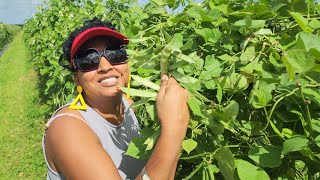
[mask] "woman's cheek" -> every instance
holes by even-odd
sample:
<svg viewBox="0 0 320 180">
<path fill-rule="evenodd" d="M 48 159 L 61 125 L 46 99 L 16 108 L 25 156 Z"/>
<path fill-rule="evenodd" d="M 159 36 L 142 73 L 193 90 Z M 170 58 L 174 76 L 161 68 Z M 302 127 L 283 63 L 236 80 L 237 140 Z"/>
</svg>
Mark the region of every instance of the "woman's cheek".
<svg viewBox="0 0 320 180">
<path fill-rule="evenodd" d="M 118 72 L 120 72 L 121 75 L 124 81 L 124 83 L 125 87 L 128 83 L 129 79 L 129 68 L 128 63 L 126 64 L 118 65 L 116 68 Z"/>
</svg>

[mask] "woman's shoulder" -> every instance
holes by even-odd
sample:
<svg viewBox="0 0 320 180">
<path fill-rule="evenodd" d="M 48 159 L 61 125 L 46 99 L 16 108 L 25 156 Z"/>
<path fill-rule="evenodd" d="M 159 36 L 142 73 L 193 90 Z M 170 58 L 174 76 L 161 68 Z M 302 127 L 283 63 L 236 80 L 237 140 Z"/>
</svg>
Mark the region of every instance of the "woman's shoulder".
<svg viewBox="0 0 320 180">
<path fill-rule="evenodd" d="M 78 134 L 82 134 L 95 135 L 89 125 L 80 113 L 76 110 L 71 109 L 67 107 L 64 107 L 54 114 L 48 122 L 46 126 L 46 139 L 50 139 L 51 137 L 56 138 L 62 138 L 59 140 L 63 141 L 66 139 L 62 137 L 71 135 L 73 136 L 77 136 Z M 49 136 L 50 138 L 47 137 Z"/>
<path fill-rule="evenodd" d="M 55 163 L 62 162 L 66 159 L 70 160 L 73 154 L 66 153 L 65 149 L 78 149 L 78 146 L 85 147 L 88 145 L 96 144 L 100 144 L 99 140 L 95 134 L 85 121 L 83 120 L 81 115 L 78 111 L 70 109 L 68 107 L 60 109 L 57 113 L 56 112 L 53 116 L 49 121 L 46 126 L 44 146 L 46 150 L 46 156 L 49 163 L 54 170 L 58 170 L 55 167 Z"/>
</svg>

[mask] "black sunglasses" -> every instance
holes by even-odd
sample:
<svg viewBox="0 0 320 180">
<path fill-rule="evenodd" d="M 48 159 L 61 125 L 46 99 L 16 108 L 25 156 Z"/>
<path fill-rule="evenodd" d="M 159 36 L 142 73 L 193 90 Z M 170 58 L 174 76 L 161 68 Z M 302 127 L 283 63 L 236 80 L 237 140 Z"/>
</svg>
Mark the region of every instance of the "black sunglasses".
<svg viewBox="0 0 320 180">
<path fill-rule="evenodd" d="M 128 58 L 125 46 L 120 47 L 122 48 L 115 50 L 109 48 L 112 47 L 107 45 L 102 52 L 101 52 L 94 48 L 90 48 L 83 51 L 81 51 L 75 55 L 74 62 L 75 65 L 80 71 L 85 72 L 91 71 L 97 69 L 98 69 L 101 57 L 103 56 L 108 60 L 111 65 L 116 65 L 123 64 L 127 63 Z"/>
</svg>

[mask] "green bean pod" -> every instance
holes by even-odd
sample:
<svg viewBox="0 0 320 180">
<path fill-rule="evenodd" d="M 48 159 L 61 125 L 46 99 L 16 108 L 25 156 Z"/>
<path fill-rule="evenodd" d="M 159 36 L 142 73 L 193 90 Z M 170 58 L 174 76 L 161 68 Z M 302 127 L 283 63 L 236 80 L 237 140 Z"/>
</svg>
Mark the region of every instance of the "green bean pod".
<svg viewBox="0 0 320 180">
<path fill-rule="evenodd" d="M 160 64 L 160 68 L 161 74 L 163 74 L 168 75 L 169 59 L 171 52 L 171 43 L 167 44 L 164 48 L 161 53 Z"/>
</svg>

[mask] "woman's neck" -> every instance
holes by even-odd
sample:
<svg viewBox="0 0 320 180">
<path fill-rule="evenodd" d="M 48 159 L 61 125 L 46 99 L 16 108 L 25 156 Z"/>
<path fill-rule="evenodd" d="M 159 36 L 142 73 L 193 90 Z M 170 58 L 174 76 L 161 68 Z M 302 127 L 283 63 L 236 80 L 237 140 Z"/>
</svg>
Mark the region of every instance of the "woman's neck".
<svg viewBox="0 0 320 180">
<path fill-rule="evenodd" d="M 118 95 L 120 96 L 110 98 L 90 99 L 85 97 L 85 102 L 92 108 L 97 112 L 106 120 L 111 123 L 115 125 L 118 125 L 122 123 L 124 115 L 124 111 L 122 99 L 122 95 Z"/>
</svg>

